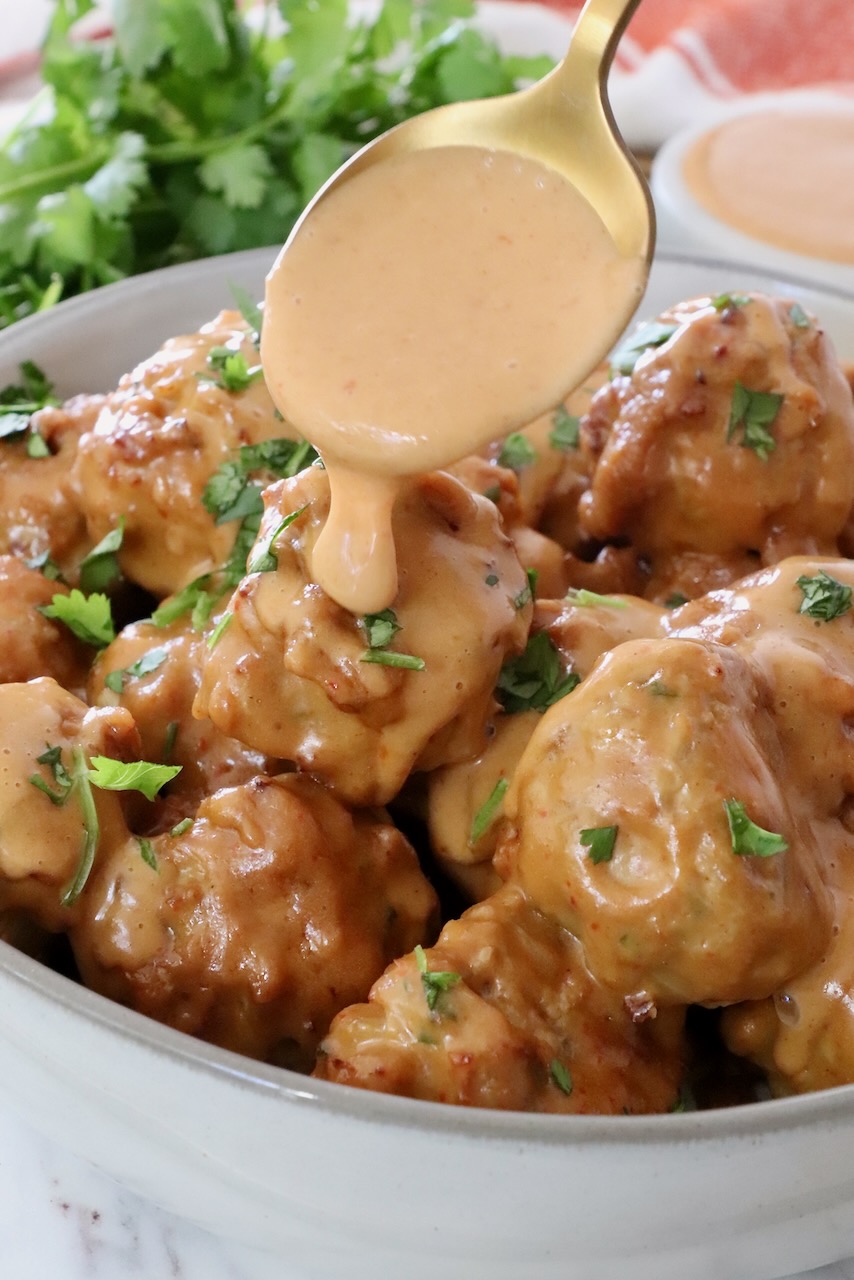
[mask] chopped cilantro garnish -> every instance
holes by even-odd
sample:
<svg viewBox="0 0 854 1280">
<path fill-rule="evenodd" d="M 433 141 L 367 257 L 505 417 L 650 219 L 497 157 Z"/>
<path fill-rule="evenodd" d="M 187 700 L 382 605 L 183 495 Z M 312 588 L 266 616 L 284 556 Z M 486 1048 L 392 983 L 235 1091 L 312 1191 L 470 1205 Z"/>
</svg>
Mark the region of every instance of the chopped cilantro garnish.
<svg viewBox="0 0 854 1280">
<path fill-rule="evenodd" d="M 536 569 L 528 568 L 526 571 L 526 585 L 513 599 L 514 607 L 519 611 L 534 599 L 539 574 Z"/>
<path fill-rule="evenodd" d="M 80 589 L 86 593 L 106 591 L 120 576 L 120 571 L 117 554 L 122 545 L 126 520 L 124 516 L 120 516 L 116 527 L 107 533 L 84 558 L 80 565 Z"/>
<path fill-rule="evenodd" d="M 549 1071 L 551 1079 L 556 1086 L 567 1096 L 571 1095 L 573 1088 L 573 1082 L 571 1074 L 565 1065 L 559 1059 L 553 1059 L 550 1064 Z"/>
<path fill-rule="evenodd" d="M 795 302 L 791 306 L 789 310 L 789 315 L 792 322 L 798 329 L 806 329 L 810 328 L 812 323 L 810 317 L 804 309 L 799 303 Z"/>
<path fill-rule="evenodd" d="M 724 801 L 724 806 L 730 833 L 733 852 L 740 856 L 770 857 L 786 851 L 789 846 L 781 835 L 762 829 L 750 820 L 743 804 L 734 799 Z"/>
<path fill-rule="evenodd" d="M 516 713 L 529 710 L 544 711 L 574 689 L 581 679 L 576 673 L 563 671 L 558 651 L 546 632 L 538 632 L 530 637 L 523 653 L 506 661 L 498 678 L 496 695 L 507 713 Z"/>
<path fill-rule="evenodd" d="M 615 596 L 602 595 L 584 588 L 570 588 L 566 596 L 567 601 L 577 606 L 588 607 L 601 606 L 616 609 L 628 609 L 628 602 Z"/>
<path fill-rule="evenodd" d="M 212 651 L 215 647 L 224 633 L 228 628 L 233 620 L 233 614 L 229 611 L 225 611 L 216 624 L 206 642 L 208 649 Z"/>
<path fill-rule="evenodd" d="M 154 871 L 158 870 L 157 862 L 155 852 L 151 840 L 146 838 L 136 837 L 142 860 Z"/>
<path fill-rule="evenodd" d="M 430 971 L 425 953 L 421 945 L 416 945 L 414 952 L 423 987 L 428 1008 L 431 1012 L 435 1011 L 441 996 L 461 981 L 461 974 L 447 971 Z"/>
<path fill-rule="evenodd" d="M 595 864 L 611 860 L 618 832 L 618 827 L 613 825 L 594 828 L 582 829 L 579 836 L 581 844 L 589 848 L 589 860 Z"/>
<path fill-rule="evenodd" d="M 285 516 L 257 545 L 247 565 L 247 573 L 262 573 L 275 571 L 278 566 L 278 557 L 272 549 L 273 544 L 280 535 L 306 511 L 308 503 Z"/>
<path fill-rule="evenodd" d="M 378 649 L 368 649 L 360 656 L 360 661 L 365 663 L 418 671 L 424 670 L 426 666 L 424 659 L 413 655 Z"/>
<path fill-rule="evenodd" d="M 527 438 L 521 432 L 511 434 L 505 439 L 497 460 L 499 465 L 519 472 L 531 465 L 537 460 L 538 455 L 536 450 Z"/>
<path fill-rule="evenodd" d="M 737 431 L 742 430 L 740 444 L 753 450 L 762 461 L 766 461 L 776 447 L 776 442 L 769 428 L 776 419 L 784 398 L 780 393 L 753 391 L 736 382 L 733 391 L 726 441 L 731 442 Z"/>
<path fill-rule="evenodd" d="M 167 726 L 165 734 L 162 756 L 163 763 L 168 764 L 172 758 L 178 733 L 179 726 L 177 721 L 171 721 Z"/>
<path fill-rule="evenodd" d="M 31 430 L 27 436 L 26 449 L 27 454 L 30 458 L 37 459 L 45 458 L 51 456 L 51 452 L 47 443 L 39 432 Z"/>
<path fill-rule="evenodd" d="M 561 405 L 555 410 L 552 420 L 552 430 L 549 435 L 549 442 L 552 447 L 560 451 L 567 451 L 577 449 L 579 444 L 580 424 L 580 419 L 569 413 L 565 406 Z"/>
<path fill-rule="evenodd" d="M 413 655 L 386 650 L 387 646 L 398 632 L 402 629 L 393 610 L 389 608 L 378 613 L 365 615 L 361 620 L 361 625 L 365 633 L 370 648 L 360 656 L 360 661 L 373 664 L 412 670 L 424 670 L 426 665 L 423 659 Z"/>
<path fill-rule="evenodd" d="M 166 659 L 168 655 L 166 649 L 157 647 L 148 651 L 127 668 L 114 670 L 105 675 L 104 682 L 107 687 L 117 694 L 122 694 L 127 679 L 138 679 L 157 670 Z"/>
<path fill-rule="evenodd" d="M 678 608 L 688 602 L 688 597 L 680 592 L 673 592 L 664 602 L 664 607 L 670 609 Z"/>
<path fill-rule="evenodd" d="M 255 347 L 259 348 L 263 321 L 263 315 L 261 310 L 246 290 L 236 284 L 230 284 L 230 291 L 239 310 L 249 329 L 252 342 Z"/>
<path fill-rule="evenodd" d="M 828 622 L 843 615 L 850 610 L 852 602 L 852 589 L 822 570 L 812 577 L 803 575 L 798 578 L 796 584 L 801 590 L 803 597 L 798 612 L 812 617 L 819 621 Z"/>
<path fill-rule="evenodd" d="M 210 608 L 224 591 L 225 587 L 217 593 L 215 590 L 207 591 L 212 584 L 213 574 L 204 574 L 190 582 L 186 587 L 161 603 L 151 616 L 151 620 L 154 625 L 165 628 L 188 612 L 194 613 L 202 600 L 210 600 Z"/>
<path fill-rule="evenodd" d="M 371 649 L 384 649 L 401 629 L 393 609 L 388 608 L 378 613 L 364 615 L 361 620 L 361 624 L 366 634 L 368 644 Z"/>
<path fill-rule="evenodd" d="M 501 489 L 499 485 L 489 486 L 484 492 L 483 496 L 492 502 L 496 504 L 500 503 L 501 493 Z"/>
<path fill-rule="evenodd" d="M 751 299 L 749 295 L 725 292 L 718 295 L 711 300 L 713 308 L 720 312 L 736 308 L 740 308 L 750 303 Z"/>
<path fill-rule="evenodd" d="M 172 827 L 169 834 L 173 837 L 177 837 L 183 834 L 193 826 L 193 819 L 189 817 L 186 817 Z"/>
<path fill-rule="evenodd" d="M 642 324 L 624 339 L 613 352 L 610 358 L 610 368 L 615 373 L 627 375 L 632 373 L 638 360 L 645 351 L 665 344 L 677 331 L 679 326 L 675 324 L 650 321 Z"/>
<path fill-rule="evenodd" d="M 49 551 L 45 551 L 25 561 L 27 567 L 39 571 L 47 580 L 65 582 L 60 567 L 53 559 Z"/>
<path fill-rule="evenodd" d="M 80 639 L 96 648 L 104 648 L 116 638 L 109 598 L 97 592 L 88 596 L 75 587 L 69 594 L 55 594 L 50 605 L 39 607 L 39 611 L 47 617 L 61 622 Z"/>
<path fill-rule="evenodd" d="M 250 366 L 244 354 L 227 346 L 215 346 L 209 350 L 206 361 L 211 373 L 197 375 L 205 380 L 212 382 L 229 392 L 236 393 L 244 391 L 263 377 L 263 370 L 260 364 Z"/>
<path fill-rule="evenodd" d="M 488 798 L 474 816 L 470 830 L 468 843 L 470 847 L 474 847 L 493 823 L 497 817 L 509 784 L 508 779 L 502 776 L 496 783 Z"/>
</svg>

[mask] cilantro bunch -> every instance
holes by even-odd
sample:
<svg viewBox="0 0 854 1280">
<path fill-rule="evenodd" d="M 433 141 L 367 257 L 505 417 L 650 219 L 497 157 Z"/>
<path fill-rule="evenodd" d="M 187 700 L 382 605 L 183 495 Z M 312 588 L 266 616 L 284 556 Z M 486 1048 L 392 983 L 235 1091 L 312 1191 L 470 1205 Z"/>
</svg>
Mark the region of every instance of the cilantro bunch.
<svg viewBox="0 0 854 1280">
<path fill-rule="evenodd" d="M 341 162 L 371 138 L 418 112 L 447 102 L 510 92 L 521 79 L 537 78 L 547 70 L 550 60 L 503 57 L 494 45 L 466 24 L 475 9 L 472 0 L 385 0 L 375 20 L 351 22 L 347 0 L 260 0 L 241 11 L 234 0 L 112 0 L 113 38 L 90 41 L 72 37 L 75 23 L 93 7 L 93 0 L 58 0 L 43 46 L 43 99 L 0 148 L 0 326 L 71 295 L 134 273 L 203 256 L 282 242 L 306 202 Z"/>
</svg>

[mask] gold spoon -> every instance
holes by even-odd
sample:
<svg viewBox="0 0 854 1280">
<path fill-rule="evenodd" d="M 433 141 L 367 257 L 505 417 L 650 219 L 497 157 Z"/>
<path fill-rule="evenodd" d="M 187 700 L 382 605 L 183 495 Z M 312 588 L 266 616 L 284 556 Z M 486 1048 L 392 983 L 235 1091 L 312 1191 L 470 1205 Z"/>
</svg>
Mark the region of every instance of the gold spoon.
<svg viewBox="0 0 854 1280">
<path fill-rule="evenodd" d="M 641 0 L 587 0 L 578 16 L 565 57 L 547 76 L 527 89 L 497 98 L 449 104 L 403 122 L 363 147 L 326 182 L 300 217 L 291 234 L 291 241 L 317 204 L 333 190 L 367 168 L 404 153 L 451 145 L 477 146 L 508 151 L 538 161 L 565 177 L 597 212 L 622 256 L 645 262 L 644 283 L 654 253 L 656 219 L 647 183 L 618 131 L 607 96 L 607 77 L 620 37 Z M 612 332 L 603 335 L 602 356 L 612 346 L 638 305 L 638 294 L 634 289 L 614 311 Z"/>
</svg>

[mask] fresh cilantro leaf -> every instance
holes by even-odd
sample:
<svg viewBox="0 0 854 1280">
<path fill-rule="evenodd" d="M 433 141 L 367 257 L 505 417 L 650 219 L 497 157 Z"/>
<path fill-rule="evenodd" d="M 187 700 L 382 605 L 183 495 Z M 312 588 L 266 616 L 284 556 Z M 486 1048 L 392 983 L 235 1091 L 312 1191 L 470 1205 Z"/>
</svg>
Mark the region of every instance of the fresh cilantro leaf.
<svg viewBox="0 0 854 1280">
<path fill-rule="evenodd" d="M 74 904 L 88 881 L 94 862 L 100 837 L 100 825 L 85 756 L 81 748 L 77 746 L 72 749 L 72 788 L 79 798 L 84 829 L 82 846 L 79 861 L 71 882 L 65 889 L 61 897 L 62 905 L 68 907 Z"/>
<path fill-rule="evenodd" d="M 58 806 L 65 805 L 73 786 L 73 780 L 69 774 L 62 760 L 62 748 L 56 745 L 52 747 L 48 745 L 46 751 L 37 757 L 37 763 L 48 766 L 51 771 L 55 785 L 55 789 L 50 787 L 42 775 L 36 774 L 31 775 L 29 780 L 31 784 L 48 796 L 52 803 Z"/>
<path fill-rule="evenodd" d="M 743 804 L 734 799 L 724 801 L 724 806 L 730 833 L 733 852 L 740 856 L 770 857 L 786 851 L 789 846 L 782 836 L 763 829 L 751 821 Z"/>
<path fill-rule="evenodd" d="M 144 761 L 125 763 L 103 756 L 91 756 L 89 778 L 93 785 L 105 790 L 122 791 L 134 790 L 141 792 L 149 801 L 154 800 L 159 790 L 181 771 L 181 766 L 162 765 Z"/>
<path fill-rule="evenodd" d="M 589 860 L 595 864 L 611 860 L 618 832 L 618 827 L 614 825 L 595 828 L 582 829 L 579 836 L 581 844 L 589 848 Z"/>
<path fill-rule="evenodd" d="M 748 390 L 741 383 L 736 381 L 733 392 L 726 441 L 731 442 L 738 430 L 742 432 L 741 445 L 752 449 L 762 461 L 766 461 L 776 446 L 776 441 L 768 428 L 774 423 L 784 399 L 783 394 Z"/>
<path fill-rule="evenodd" d="M 39 571 L 47 580 L 65 582 L 60 568 L 51 556 L 49 551 L 45 551 L 34 557 L 24 561 L 27 567 Z"/>
<path fill-rule="evenodd" d="M 599 594 L 584 588 L 570 588 L 566 596 L 567 601 L 575 605 L 583 607 L 594 607 L 598 606 L 616 609 L 628 609 L 628 602 L 617 597 Z"/>
<path fill-rule="evenodd" d="M 495 694 L 507 713 L 515 713 L 530 710 L 542 712 L 568 694 L 578 685 L 580 678 L 576 673 L 563 671 L 557 649 L 546 632 L 537 632 L 530 637 L 524 653 L 508 660 L 502 668 Z"/>
<path fill-rule="evenodd" d="M 642 354 L 648 350 L 664 345 L 677 331 L 679 326 L 674 324 L 649 321 L 642 324 L 621 341 L 610 357 L 610 366 L 613 372 L 625 375 L 631 374 Z"/>
<path fill-rule="evenodd" d="M 558 1059 L 553 1059 L 550 1064 L 549 1070 L 550 1076 L 553 1082 L 566 1096 L 571 1096 L 573 1089 L 573 1082 L 572 1077 L 567 1067 Z"/>
<path fill-rule="evenodd" d="M 126 520 L 124 516 L 120 516 L 116 528 L 107 533 L 95 547 L 85 556 L 80 565 L 80 589 L 87 594 L 97 591 L 104 591 L 113 584 L 121 575 L 117 554 L 122 545 Z"/>
<path fill-rule="evenodd" d="M 55 594 L 50 605 L 39 607 L 39 611 L 45 616 L 61 622 L 80 639 L 96 648 L 104 648 L 116 638 L 109 599 L 99 592 L 88 596 L 75 587 L 67 594 Z"/>
<path fill-rule="evenodd" d="M 209 191 L 221 193 L 229 206 L 234 209 L 253 209 L 258 207 L 264 199 L 268 179 L 273 176 L 273 167 L 266 150 L 258 144 L 238 144 L 215 152 L 205 158 L 199 169 L 199 176 L 204 187 Z"/>
<path fill-rule="evenodd" d="M 368 644 L 371 649 L 384 649 L 401 629 L 394 611 L 389 608 L 378 613 L 365 615 L 361 620 L 361 624 L 366 634 Z"/>
<path fill-rule="evenodd" d="M 521 433 L 511 433 L 505 440 L 497 459 L 499 465 L 513 470 L 518 473 L 534 463 L 537 459 L 538 455 L 536 450 L 527 438 Z"/>
<path fill-rule="evenodd" d="M 166 627 L 176 620 L 194 609 L 201 597 L 207 595 L 207 589 L 212 580 L 212 574 L 204 574 L 189 583 L 186 587 L 161 603 L 152 615 L 151 620 L 157 627 Z"/>
<path fill-rule="evenodd" d="M 426 954 L 420 945 L 416 945 L 414 952 L 428 1008 L 432 1013 L 436 1010 L 440 997 L 461 981 L 461 975 L 450 971 L 429 971 Z"/>
<path fill-rule="evenodd" d="M 802 614 L 806 614 L 820 621 L 828 622 L 843 615 L 850 610 L 852 602 L 852 589 L 822 570 L 813 576 L 802 575 L 798 578 L 796 584 L 801 590 L 803 597 L 798 612 Z"/>
<path fill-rule="evenodd" d="M 128 217 L 148 179 L 148 169 L 144 159 L 145 139 L 139 133 L 128 131 L 118 134 L 112 153 L 85 183 L 83 189 L 103 217 L 111 219 Z"/>
<path fill-rule="evenodd" d="M 577 449 L 579 445 L 580 431 L 580 419 L 576 416 L 570 414 L 565 406 L 561 405 L 554 413 L 552 420 L 552 429 L 549 435 L 549 442 L 552 447 L 563 452 Z"/>
<path fill-rule="evenodd" d="M 514 606 L 518 611 L 523 608 L 535 598 L 539 573 L 537 569 L 528 568 L 526 571 L 526 586 L 514 597 L 513 602 Z"/>
<path fill-rule="evenodd" d="M 170 836 L 177 837 L 183 834 L 193 826 L 193 819 L 188 817 L 175 824 L 170 830 Z"/>
<path fill-rule="evenodd" d="M 167 726 L 164 741 L 163 754 L 163 763 L 168 764 L 172 757 L 178 733 L 179 726 L 177 721 L 171 721 Z"/>
<path fill-rule="evenodd" d="M 471 824 L 468 842 L 469 846 L 473 848 L 496 820 L 509 784 L 508 779 L 501 777 L 495 785 L 488 798 L 476 813 Z"/>
</svg>

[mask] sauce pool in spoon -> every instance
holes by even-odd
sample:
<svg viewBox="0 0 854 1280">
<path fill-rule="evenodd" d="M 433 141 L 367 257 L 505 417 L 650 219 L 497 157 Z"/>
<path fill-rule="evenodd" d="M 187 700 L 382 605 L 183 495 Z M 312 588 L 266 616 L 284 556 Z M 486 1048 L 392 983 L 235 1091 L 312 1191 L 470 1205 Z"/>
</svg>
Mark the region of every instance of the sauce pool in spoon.
<svg viewBox="0 0 854 1280">
<path fill-rule="evenodd" d="M 356 614 L 377 612 L 392 603 L 398 586 L 391 517 L 396 493 L 407 478 L 446 465 L 523 426 L 559 402 L 602 358 L 627 295 L 641 298 L 646 264 L 621 255 L 597 213 L 569 181 L 540 163 L 509 152 L 469 146 L 445 146 L 398 155 L 363 170 L 322 197 L 296 229 L 268 276 L 261 357 L 271 395 L 286 419 L 318 449 L 329 474 L 332 510 L 314 551 L 312 575 L 333 599 Z"/>
</svg>

